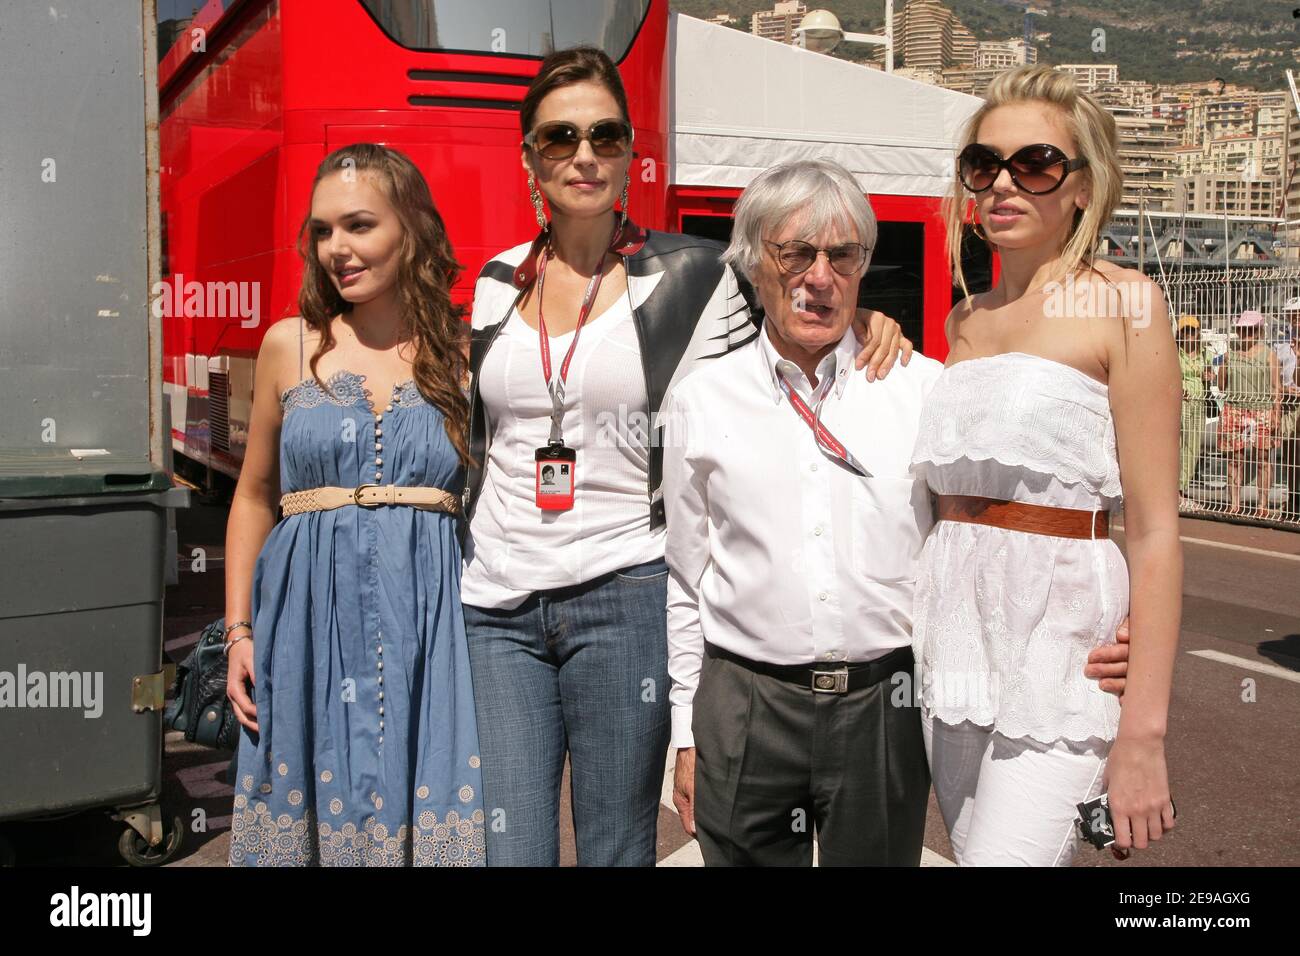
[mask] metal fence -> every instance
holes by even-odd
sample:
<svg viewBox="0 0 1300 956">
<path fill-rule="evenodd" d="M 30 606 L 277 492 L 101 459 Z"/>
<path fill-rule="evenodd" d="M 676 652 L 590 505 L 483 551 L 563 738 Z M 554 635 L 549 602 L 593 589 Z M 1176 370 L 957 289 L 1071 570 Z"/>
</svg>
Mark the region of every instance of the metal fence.
<svg viewBox="0 0 1300 956">
<path fill-rule="evenodd" d="M 1184 389 L 1180 459 L 1180 512 L 1193 516 L 1215 516 L 1300 530 L 1300 443 L 1297 432 L 1300 392 L 1296 389 L 1294 336 L 1300 335 L 1300 267 L 1254 267 L 1237 269 L 1175 272 L 1157 276 L 1169 303 L 1172 320 L 1193 315 L 1199 322 L 1199 346 L 1183 357 Z M 1273 354 L 1278 368 L 1279 387 L 1273 387 L 1271 373 L 1252 372 L 1249 367 L 1267 365 L 1266 351 Z M 1248 309 L 1264 316 L 1257 332 L 1235 325 Z M 1197 396 L 1196 379 L 1202 382 L 1203 395 Z"/>
</svg>

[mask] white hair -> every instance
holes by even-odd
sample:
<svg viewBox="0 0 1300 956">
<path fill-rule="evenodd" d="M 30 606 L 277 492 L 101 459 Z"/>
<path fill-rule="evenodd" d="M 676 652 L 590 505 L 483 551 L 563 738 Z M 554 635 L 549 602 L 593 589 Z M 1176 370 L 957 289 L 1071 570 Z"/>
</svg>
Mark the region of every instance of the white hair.
<svg viewBox="0 0 1300 956">
<path fill-rule="evenodd" d="M 830 160 L 801 160 L 772 167 L 759 175 L 745 190 L 737 203 L 731 241 L 722 258 L 752 281 L 760 260 L 764 235 L 779 231 L 795 216 L 800 216 L 805 236 L 810 239 L 835 227 L 851 227 L 868 251 L 864 267 L 868 265 L 877 239 L 877 222 L 870 203 L 848 169 Z"/>
</svg>

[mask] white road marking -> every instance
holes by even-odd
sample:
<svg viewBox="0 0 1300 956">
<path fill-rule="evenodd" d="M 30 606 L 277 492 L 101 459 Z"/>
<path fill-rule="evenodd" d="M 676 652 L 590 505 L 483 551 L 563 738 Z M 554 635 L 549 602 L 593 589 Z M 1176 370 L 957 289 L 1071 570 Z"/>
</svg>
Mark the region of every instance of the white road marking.
<svg viewBox="0 0 1300 956">
<path fill-rule="evenodd" d="M 1179 540 L 1186 543 L 1194 544 L 1284 560 L 1300 562 L 1300 555 L 1284 553 L 1270 550 L 1213 541 L 1185 536 L 1180 536 Z"/>
<path fill-rule="evenodd" d="M 674 813 L 678 812 L 673 803 L 673 781 L 676 749 L 670 747 L 667 757 L 664 776 L 661 788 L 661 804 Z"/>
<path fill-rule="evenodd" d="M 1179 540 L 1183 542 L 1268 557 L 1300 562 L 1300 555 L 1220 542 L 1188 536 L 1179 535 Z M 1122 522 L 1113 522 L 1111 527 L 1121 532 L 1125 530 Z"/>
<path fill-rule="evenodd" d="M 1191 655 L 1235 666 L 1239 668 L 1269 675 L 1300 684 L 1300 674 L 1278 666 L 1232 655 L 1213 650 L 1205 649 L 1201 650 L 1187 651 Z"/>
<path fill-rule="evenodd" d="M 698 841 L 693 839 L 656 864 L 657 867 L 703 867 L 704 865 Z"/>
<path fill-rule="evenodd" d="M 950 860 L 927 847 L 923 847 L 920 867 L 956 867 L 955 862 Z"/>
</svg>

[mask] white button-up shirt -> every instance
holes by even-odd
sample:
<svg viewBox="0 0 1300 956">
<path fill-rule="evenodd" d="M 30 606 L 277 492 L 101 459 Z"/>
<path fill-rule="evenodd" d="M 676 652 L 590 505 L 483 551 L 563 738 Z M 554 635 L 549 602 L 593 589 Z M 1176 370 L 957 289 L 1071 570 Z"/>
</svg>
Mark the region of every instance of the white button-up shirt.
<svg viewBox="0 0 1300 956">
<path fill-rule="evenodd" d="M 763 331 L 754 342 L 685 377 L 673 391 L 664 413 L 664 494 L 667 522 L 669 673 L 673 747 L 693 747 L 692 705 L 706 642 L 751 660 L 780 664 L 869 661 L 911 642 L 912 602 L 917 560 L 933 518 L 926 482 L 912 479 L 910 466 L 923 400 L 941 371 L 942 364 L 919 355 L 874 383 L 853 367 L 858 345 L 851 329 L 817 368 L 817 390 L 795 366 L 786 378 L 869 475 L 862 478 L 821 447 L 780 388 L 777 367 L 782 360 Z"/>
</svg>

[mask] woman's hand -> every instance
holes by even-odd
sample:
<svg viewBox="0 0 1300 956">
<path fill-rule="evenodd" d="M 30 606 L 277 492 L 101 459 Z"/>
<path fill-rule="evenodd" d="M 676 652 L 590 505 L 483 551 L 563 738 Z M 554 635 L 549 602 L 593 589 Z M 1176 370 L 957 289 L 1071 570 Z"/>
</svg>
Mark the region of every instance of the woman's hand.
<svg viewBox="0 0 1300 956">
<path fill-rule="evenodd" d="M 234 708 L 239 723 L 254 733 L 259 732 L 256 720 L 256 707 L 247 690 L 247 684 L 255 684 L 252 637 L 240 641 L 229 648 L 227 659 L 227 695 Z"/>
<path fill-rule="evenodd" d="M 913 344 L 902 335 L 900 324 L 877 310 L 857 309 L 853 322 L 853 329 L 861 348 L 855 363 L 857 369 L 861 370 L 866 366 L 868 382 L 884 378 L 902 351 L 902 365 L 907 366 L 913 351 Z"/>
<path fill-rule="evenodd" d="M 1126 685 L 1129 651 L 1129 619 L 1127 616 L 1117 629 L 1116 640 L 1113 644 L 1105 644 L 1095 647 L 1090 651 L 1084 671 L 1086 677 L 1098 680 L 1099 687 L 1102 691 L 1113 694 L 1122 699 Z"/>
<path fill-rule="evenodd" d="M 1150 841 L 1157 841 L 1176 825 L 1169 793 L 1163 738 L 1147 738 L 1131 739 L 1120 736 L 1112 746 L 1106 765 L 1105 784 L 1115 837 L 1114 849 L 1123 852 L 1131 848 L 1147 849 Z"/>
</svg>

